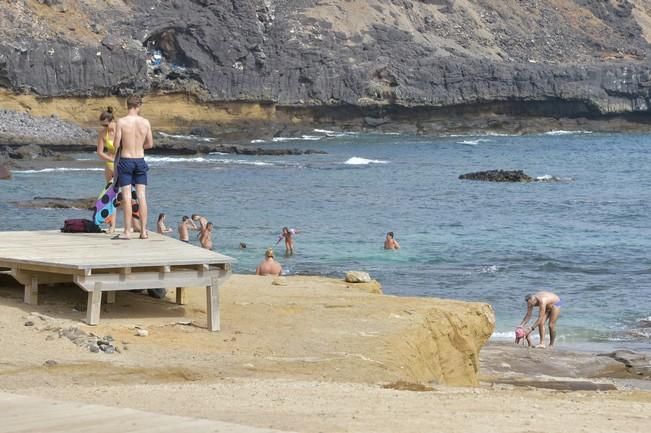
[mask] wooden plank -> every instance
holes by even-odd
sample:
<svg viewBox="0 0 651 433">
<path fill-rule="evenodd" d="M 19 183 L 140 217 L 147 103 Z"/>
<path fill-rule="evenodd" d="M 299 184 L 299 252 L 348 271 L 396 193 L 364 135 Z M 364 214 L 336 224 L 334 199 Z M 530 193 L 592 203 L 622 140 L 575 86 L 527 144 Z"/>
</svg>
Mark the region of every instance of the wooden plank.
<svg viewBox="0 0 651 433">
<path fill-rule="evenodd" d="M 102 282 L 96 282 L 93 290 L 88 292 L 87 315 L 86 322 L 90 325 L 97 325 L 99 321 L 101 309 L 102 289 Z"/>
<path fill-rule="evenodd" d="M 219 289 L 222 282 L 230 276 L 230 271 L 221 270 L 217 273 L 212 272 L 211 284 L 206 287 L 207 309 L 207 319 L 209 331 L 219 331 L 220 329 Z"/>
<path fill-rule="evenodd" d="M 197 286 L 204 286 L 210 284 L 212 275 L 219 276 L 219 271 L 214 271 L 206 272 L 201 276 L 197 271 L 175 271 L 168 273 L 137 272 L 128 275 L 114 274 L 95 274 L 88 277 L 79 276 L 75 276 L 74 282 L 83 289 L 87 291 L 94 291 L 94 285 L 98 282 L 102 282 L 102 291 L 125 290 L 135 290 L 165 287 L 177 287 L 184 286 L 188 287 Z"/>
<path fill-rule="evenodd" d="M 209 331 L 213 332 L 220 330 L 220 321 L 219 298 L 219 288 L 218 279 L 214 278 L 210 285 L 206 286 L 207 308 L 207 323 Z"/>
<path fill-rule="evenodd" d="M 29 279 L 28 284 L 25 285 L 24 298 L 24 303 L 31 305 L 38 305 L 38 277 L 32 274 Z"/>
<path fill-rule="evenodd" d="M 58 267 L 69 267 L 83 269 L 91 266 L 104 268 L 109 267 L 121 267 L 133 262 L 140 265 L 159 266 L 170 266 L 176 264 L 213 264 L 223 262 L 233 262 L 232 258 L 187 244 L 168 237 L 153 233 L 149 241 L 132 240 L 125 249 L 125 241 L 112 241 L 109 236 L 101 234 L 90 234 L 76 235 L 44 231 L 46 232 L 0 232 L 0 262 L 9 261 L 10 266 L 16 263 L 44 266 L 54 264 Z"/>
<path fill-rule="evenodd" d="M 116 301 L 116 292 L 114 291 L 107 291 L 106 294 L 106 304 L 114 304 Z"/>
<path fill-rule="evenodd" d="M 187 302 L 187 296 L 186 289 L 182 287 L 177 287 L 176 290 L 176 303 L 179 305 L 185 305 Z"/>
</svg>

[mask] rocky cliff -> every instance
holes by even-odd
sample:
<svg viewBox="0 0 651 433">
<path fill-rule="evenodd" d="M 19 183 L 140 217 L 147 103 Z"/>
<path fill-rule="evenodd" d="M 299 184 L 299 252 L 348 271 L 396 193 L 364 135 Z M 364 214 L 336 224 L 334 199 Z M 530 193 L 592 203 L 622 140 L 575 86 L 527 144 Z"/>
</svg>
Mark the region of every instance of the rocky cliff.
<svg viewBox="0 0 651 433">
<path fill-rule="evenodd" d="M 651 69 L 648 65 L 651 33 L 651 2 L 644 0 L 149 0 L 109 0 L 102 2 L 87 0 L 8 0 L 0 12 L 0 84 L 15 103 L 16 94 L 52 98 L 108 98 L 138 92 L 154 95 L 189 95 L 188 105 L 194 104 L 254 106 L 262 123 L 340 122 L 376 128 L 403 121 L 416 124 L 416 131 L 478 127 L 504 127 L 508 119 L 557 118 L 607 119 L 616 115 L 635 122 L 645 122 L 651 90 Z M 160 114 L 162 120 L 189 120 L 173 112 Z M 209 115 L 191 124 L 215 122 Z M 16 104 L 28 109 L 32 106 L 22 99 Z M 234 114 L 235 121 L 247 116 Z"/>
</svg>

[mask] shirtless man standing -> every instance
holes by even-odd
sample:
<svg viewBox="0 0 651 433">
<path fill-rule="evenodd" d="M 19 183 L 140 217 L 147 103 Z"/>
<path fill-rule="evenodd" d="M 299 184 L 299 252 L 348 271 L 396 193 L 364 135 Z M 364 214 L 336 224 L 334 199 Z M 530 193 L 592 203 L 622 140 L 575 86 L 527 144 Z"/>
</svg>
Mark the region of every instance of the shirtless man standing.
<svg viewBox="0 0 651 433">
<path fill-rule="evenodd" d="M 193 221 L 187 216 L 183 216 L 181 221 L 178 226 L 179 239 L 184 242 L 189 243 L 189 230 L 197 230 L 197 228 Z"/>
<path fill-rule="evenodd" d="M 551 292 L 541 291 L 534 294 L 530 294 L 526 295 L 525 299 L 527 306 L 527 312 L 520 325 L 524 327 L 532 316 L 533 307 L 539 307 L 539 312 L 538 319 L 530 328 L 526 330 L 526 338 L 538 327 L 540 338 L 540 342 L 535 348 L 545 348 L 544 340 L 545 336 L 545 322 L 548 321 L 550 340 L 549 348 L 553 348 L 556 336 L 556 331 L 555 326 L 560 314 L 561 300 L 557 295 Z"/>
<path fill-rule="evenodd" d="M 141 227 L 140 234 L 140 239 L 148 239 L 147 224 L 147 207 L 145 189 L 146 191 L 148 166 L 144 159 L 144 150 L 153 148 L 153 139 L 150 122 L 139 115 L 142 104 L 140 96 L 132 95 L 127 98 L 128 115 L 120 118 L 117 123 L 114 143 L 117 151 L 121 156 L 117 167 L 118 181 L 123 197 L 131 197 L 131 186 L 135 185 L 137 197 L 139 202 Z M 131 200 L 123 200 L 125 223 L 125 230 L 120 239 L 128 239 L 132 228 L 132 205 Z"/>
<path fill-rule="evenodd" d="M 395 250 L 400 249 L 400 245 L 399 244 L 394 238 L 394 233 L 392 232 L 388 232 L 385 239 L 384 245 L 384 249 L 391 250 Z"/>
<path fill-rule="evenodd" d="M 282 268 L 280 264 L 274 260 L 274 251 L 270 248 L 265 251 L 265 258 L 258 266 L 256 270 L 256 275 L 263 276 L 271 275 L 274 276 L 279 276 L 282 272 Z"/>
</svg>

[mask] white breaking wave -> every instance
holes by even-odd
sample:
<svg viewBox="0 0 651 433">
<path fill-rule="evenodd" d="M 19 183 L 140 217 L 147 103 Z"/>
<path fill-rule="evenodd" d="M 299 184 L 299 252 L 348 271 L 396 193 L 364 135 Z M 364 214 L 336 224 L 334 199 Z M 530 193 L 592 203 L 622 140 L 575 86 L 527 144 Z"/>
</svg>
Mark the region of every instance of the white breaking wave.
<svg viewBox="0 0 651 433">
<path fill-rule="evenodd" d="M 483 266 L 480 270 L 479 272 L 482 273 L 494 273 L 499 271 L 499 269 L 497 265 L 491 265 L 489 266 Z"/>
<path fill-rule="evenodd" d="M 213 141 L 213 138 L 195 136 L 193 135 L 181 135 L 167 134 L 163 132 L 158 132 L 159 135 L 163 137 L 169 138 L 173 138 L 187 140 L 191 140 L 208 142 Z"/>
<path fill-rule="evenodd" d="M 494 332 L 490 338 L 492 340 L 514 340 L 515 336 L 515 332 L 513 331 L 510 331 L 506 332 Z"/>
<path fill-rule="evenodd" d="M 164 157 L 152 156 L 148 156 L 145 158 L 147 162 L 152 162 L 156 163 L 159 162 L 163 163 L 184 162 L 209 162 L 209 160 L 205 158 L 201 157 Z"/>
<path fill-rule="evenodd" d="M 575 131 L 563 130 L 553 130 L 551 131 L 545 132 L 544 135 L 550 135 L 554 136 L 563 135 L 584 134 L 590 134 L 594 133 L 592 131 L 580 130 Z"/>
<path fill-rule="evenodd" d="M 554 176 L 547 174 L 545 175 L 536 177 L 535 180 L 539 182 L 573 182 L 574 178 L 569 177 L 565 178 Z"/>
<path fill-rule="evenodd" d="M 272 141 L 275 142 L 294 141 L 301 140 L 319 140 L 323 138 L 323 136 L 303 135 L 300 137 L 276 137 L 272 138 Z"/>
<path fill-rule="evenodd" d="M 334 131 L 322 129 L 314 129 L 313 131 L 318 133 L 331 134 L 335 134 L 336 132 Z"/>
<path fill-rule="evenodd" d="M 74 172 L 83 171 L 104 171 L 104 168 L 68 168 L 63 167 L 59 168 L 48 168 L 36 170 L 12 170 L 12 173 L 38 173 L 59 172 L 66 172 L 70 171 Z"/>
<path fill-rule="evenodd" d="M 250 141 L 251 144 L 264 143 L 267 141 L 263 139 L 255 139 Z"/>
<path fill-rule="evenodd" d="M 352 157 L 345 161 L 344 164 L 351 165 L 358 165 L 379 164 L 385 164 L 389 163 L 389 161 L 379 160 L 375 160 L 367 159 L 359 157 Z"/>
<path fill-rule="evenodd" d="M 260 161 L 253 161 L 237 159 L 238 160 L 232 159 L 216 159 L 212 161 L 218 162 L 224 164 L 246 165 L 263 166 L 273 166 L 274 164 L 272 163 Z"/>
<path fill-rule="evenodd" d="M 483 139 L 479 138 L 481 139 L 471 140 L 466 140 L 458 142 L 455 143 L 459 144 L 472 145 L 477 145 L 481 143 L 482 142 L 489 142 L 493 140 L 487 139 Z"/>
</svg>

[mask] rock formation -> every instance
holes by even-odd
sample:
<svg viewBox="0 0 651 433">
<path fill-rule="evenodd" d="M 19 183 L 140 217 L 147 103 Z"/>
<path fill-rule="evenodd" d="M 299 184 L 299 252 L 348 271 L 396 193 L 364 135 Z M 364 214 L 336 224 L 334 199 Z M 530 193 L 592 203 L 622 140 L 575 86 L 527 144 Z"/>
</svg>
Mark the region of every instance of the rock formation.
<svg viewBox="0 0 651 433">
<path fill-rule="evenodd" d="M 484 171 L 468 173 L 459 176 L 459 179 L 466 180 L 473 180 L 495 182 L 531 182 L 535 179 L 526 174 L 521 170 L 508 171 L 502 170 L 492 170 L 488 171 Z"/>
<path fill-rule="evenodd" d="M 29 201 L 15 202 L 15 205 L 20 208 L 39 208 L 62 209 L 72 208 L 77 209 L 84 209 L 93 210 L 97 199 L 95 198 L 76 198 L 44 197 L 34 197 L 34 199 Z"/>
<path fill-rule="evenodd" d="M 70 106 L 63 110 L 68 118 L 83 117 L 85 109 L 72 98 L 111 97 L 140 91 L 152 95 L 189 95 L 188 104 L 211 104 L 215 108 L 235 107 L 226 114 L 237 121 L 252 120 L 250 108 L 258 114 L 257 124 L 337 123 L 352 128 L 386 128 L 397 122 L 410 123 L 414 132 L 483 128 L 522 130 L 537 126 L 525 119 L 540 117 L 556 122 L 563 117 L 578 122 L 620 114 L 633 122 L 650 108 L 651 70 L 648 65 L 651 5 L 642 1 L 569 0 L 562 2 L 521 1 L 381 0 L 245 0 L 228 2 L 215 0 L 102 2 L 65 0 L 32 2 L 10 1 L 0 10 L 0 86 L 7 91 L 1 99 L 13 106 L 56 111 L 57 107 L 24 95 L 36 95 L 40 98 L 65 97 Z M 177 126 L 201 126 L 188 110 L 179 110 L 181 117 L 168 111 L 155 114 Z"/>
</svg>

